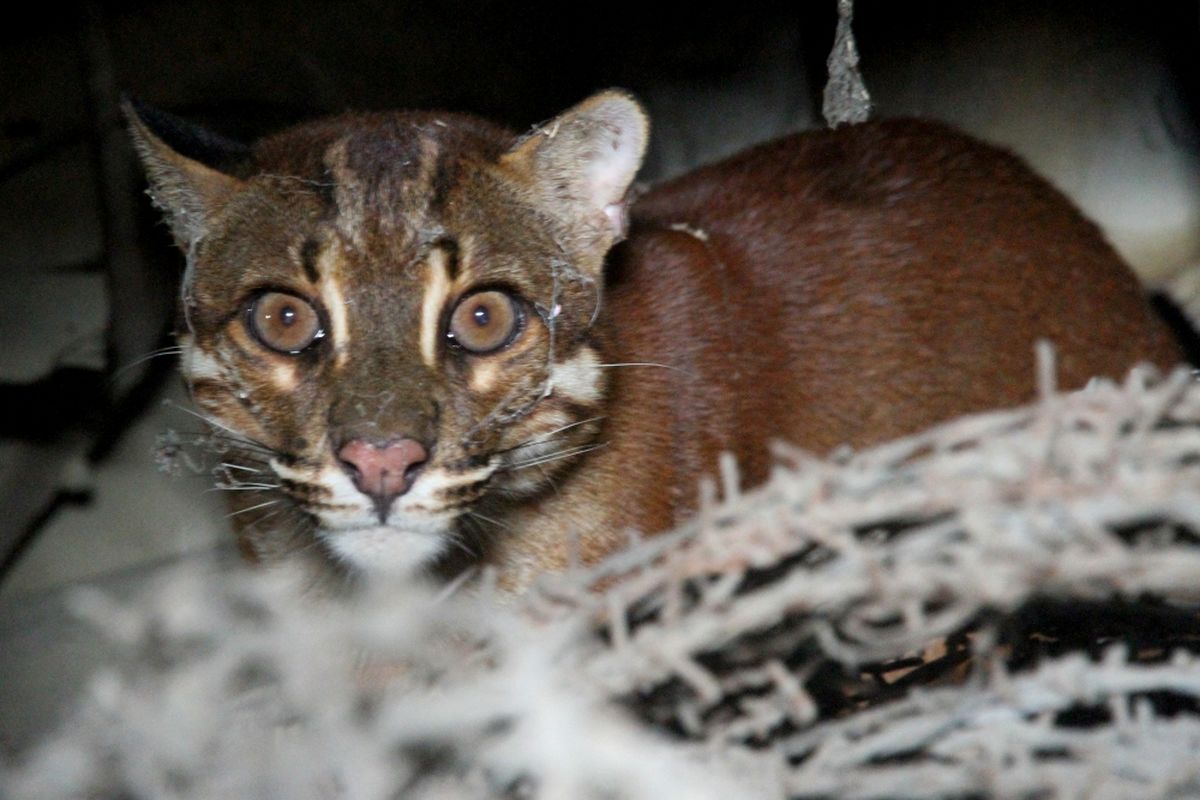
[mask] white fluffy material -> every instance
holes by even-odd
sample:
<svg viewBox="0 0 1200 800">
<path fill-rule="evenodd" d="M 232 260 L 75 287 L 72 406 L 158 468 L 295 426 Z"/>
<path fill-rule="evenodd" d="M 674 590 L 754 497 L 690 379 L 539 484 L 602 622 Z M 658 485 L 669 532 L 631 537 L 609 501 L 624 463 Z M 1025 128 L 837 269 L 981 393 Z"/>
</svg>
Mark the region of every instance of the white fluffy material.
<svg viewBox="0 0 1200 800">
<path fill-rule="evenodd" d="M 81 595 L 77 606 L 126 648 L 129 660 L 102 670 L 70 721 L 0 778 L 5 797 L 578 798 L 940 797 L 948 795 L 1070 797 L 1182 796 L 1200 793 L 1200 671 L 1186 641 L 1130 650 L 1119 640 L 1096 640 L 1009 670 L 1004 661 L 1021 642 L 1003 639 L 1033 599 L 1089 604 L 1096 619 L 1119 597 L 1126 612 L 1189 620 L 1200 593 L 1200 387 L 1184 372 L 1159 382 L 1137 372 L 1123 387 L 1101 381 L 1081 393 L 1045 395 L 1029 408 L 969 417 L 879 448 L 824 460 L 780 448 L 780 468 L 761 489 L 739 494 L 732 464 L 694 524 L 635 546 L 592 570 L 550 577 L 521 599 L 498 596 L 485 576 L 463 587 L 376 589 L 350 602 L 304 598 L 288 572 L 228 575 L 170 572 L 141 602 L 123 607 L 96 593 Z M 958 652 L 958 674 L 924 677 L 919 665 L 936 666 Z M 1170 695 L 1182 701 L 1171 714 L 1146 699 Z M 1092 710 L 1090 724 L 1069 721 L 1080 708 Z"/>
</svg>

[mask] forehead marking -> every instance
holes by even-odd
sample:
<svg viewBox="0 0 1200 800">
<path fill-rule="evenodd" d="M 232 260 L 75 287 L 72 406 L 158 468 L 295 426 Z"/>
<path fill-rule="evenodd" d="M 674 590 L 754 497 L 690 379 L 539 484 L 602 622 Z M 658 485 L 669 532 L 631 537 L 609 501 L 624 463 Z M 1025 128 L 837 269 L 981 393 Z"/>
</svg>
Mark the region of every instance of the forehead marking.
<svg viewBox="0 0 1200 800">
<path fill-rule="evenodd" d="M 421 196 L 425 197 L 430 195 L 434 181 L 440 165 L 440 148 L 438 142 L 432 136 L 426 135 L 420 139 L 420 157 L 419 170 L 415 190 Z"/>
<path fill-rule="evenodd" d="M 329 147 L 323 158 L 326 174 L 332 179 L 333 187 L 334 206 L 337 210 L 336 223 L 339 233 L 349 241 L 361 248 L 363 244 L 363 229 L 365 218 L 365 210 L 360 181 L 356 173 L 350 168 L 347 151 L 348 141 L 344 138 Z"/>
<path fill-rule="evenodd" d="M 456 274 L 463 276 L 464 280 L 470 280 L 470 267 L 476 254 L 476 243 L 474 238 L 471 234 L 463 233 L 455 241 L 455 262 Z"/>
<path fill-rule="evenodd" d="M 441 312 L 450 294 L 451 282 L 447 267 L 447 253 L 438 247 L 431 251 L 426 263 L 426 268 L 423 284 L 423 293 L 420 334 L 420 344 L 422 357 L 426 365 L 432 368 L 436 368 L 441 316 Z"/>
<path fill-rule="evenodd" d="M 339 261 L 334 247 L 327 247 L 318 260 L 320 279 L 318 287 L 321 300 L 329 316 L 336 366 L 343 366 L 348 356 L 350 339 L 345 297 L 340 282 L 342 274 Z"/>
</svg>

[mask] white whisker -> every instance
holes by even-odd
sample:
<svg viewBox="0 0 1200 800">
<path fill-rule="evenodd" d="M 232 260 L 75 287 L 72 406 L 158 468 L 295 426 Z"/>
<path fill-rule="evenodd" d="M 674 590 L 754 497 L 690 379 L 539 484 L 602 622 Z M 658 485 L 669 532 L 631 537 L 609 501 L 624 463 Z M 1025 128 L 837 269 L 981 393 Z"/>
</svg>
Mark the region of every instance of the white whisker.
<svg viewBox="0 0 1200 800">
<path fill-rule="evenodd" d="M 253 524 L 257 525 L 265 522 L 270 519 L 271 519 L 288 510 L 285 506 L 256 519 Z"/>
<path fill-rule="evenodd" d="M 444 602 L 459 591 L 464 585 L 478 573 L 476 567 L 464 570 L 439 592 L 433 601 L 434 605 L 440 604 Z"/>
<path fill-rule="evenodd" d="M 127 371 L 139 365 L 158 357 L 173 355 L 178 355 L 182 353 L 182 347 L 178 346 L 170 346 L 151 351 L 123 366 L 115 373 L 115 377 L 123 374 Z"/>
<path fill-rule="evenodd" d="M 225 431 L 236 438 L 265 448 L 265 446 L 255 442 L 252 438 L 233 428 L 209 416 L 185 407 L 169 399 L 164 401 L 164 404 L 189 414 L 221 430 Z"/>
<path fill-rule="evenodd" d="M 264 471 L 262 470 L 256 469 L 242 465 L 226 462 L 222 462 L 219 466 L 227 468 L 245 471 L 260 474 Z"/>
<path fill-rule="evenodd" d="M 279 499 L 274 499 L 242 509 L 230 513 L 225 516 L 226 519 L 242 514 L 281 503 L 283 501 Z"/>
<path fill-rule="evenodd" d="M 555 494 L 561 496 L 557 484 L 552 477 L 547 474 L 545 469 L 543 469 L 541 465 L 536 465 L 537 470 L 541 474 L 541 478 L 548 484 Z"/>
<path fill-rule="evenodd" d="M 273 490 L 281 488 L 278 484 L 227 484 L 223 485 L 219 484 L 206 491 L 256 491 Z"/>
<path fill-rule="evenodd" d="M 596 364 L 595 366 L 599 368 L 639 367 L 656 367 L 676 371 L 691 377 L 697 377 L 694 372 L 672 365 L 653 362 L 625 362 L 621 363 Z"/>
<path fill-rule="evenodd" d="M 479 558 L 478 554 L 473 551 L 466 543 L 462 541 L 460 537 L 451 533 L 447 538 L 448 541 L 459 549 L 469 557 L 474 560 Z"/>
<path fill-rule="evenodd" d="M 559 460 L 586 453 L 607 446 L 607 442 L 588 445 L 583 445 L 552 453 L 530 460 L 511 465 L 506 469 L 513 471 L 538 466 Z"/>
<path fill-rule="evenodd" d="M 599 415 L 567 424 L 541 434 L 518 447 L 522 447 L 542 442 L 548 440 L 551 436 L 588 423 L 603 420 L 605 416 Z"/>
<path fill-rule="evenodd" d="M 470 517 L 478 519 L 482 521 L 490 523 L 505 530 L 512 530 L 511 526 L 477 512 L 471 511 L 466 511 L 465 514 Z"/>
<path fill-rule="evenodd" d="M 264 445 L 260 445 L 240 438 L 219 433 L 211 433 L 209 438 L 224 445 L 226 449 L 235 447 L 242 451 L 242 455 L 246 456 L 251 455 L 262 458 L 264 463 L 271 457 L 276 455 L 275 451 Z"/>
<path fill-rule="evenodd" d="M 497 451 L 494 455 L 500 455 L 512 453 L 518 450 L 540 444 L 544 444 L 564 438 L 555 436 L 557 434 L 582 425 L 605 419 L 605 416 L 601 415 L 567 424 L 546 432 L 538 434 L 532 438 L 504 450 Z"/>
</svg>

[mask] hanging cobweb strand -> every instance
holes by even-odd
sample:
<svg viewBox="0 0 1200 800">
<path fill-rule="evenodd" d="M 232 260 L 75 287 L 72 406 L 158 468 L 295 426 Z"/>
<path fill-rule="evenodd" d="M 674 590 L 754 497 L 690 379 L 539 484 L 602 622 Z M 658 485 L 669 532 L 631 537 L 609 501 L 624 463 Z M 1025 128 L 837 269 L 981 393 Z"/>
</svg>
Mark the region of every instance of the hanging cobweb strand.
<svg viewBox="0 0 1200 800">
<path fill-rule="evenodd" d="M 823 115 L 829 128 L 835 128 L 844 124 L 855 124 L 865 122 L 870 116 L 871 100 L 859 69 L 859 57 L 852 29 L 853 11 L 853 0 L 838 0 L 838 19 L 833 46 L 827 61 L 828 77 L 823 96 Z"/>
</svg>

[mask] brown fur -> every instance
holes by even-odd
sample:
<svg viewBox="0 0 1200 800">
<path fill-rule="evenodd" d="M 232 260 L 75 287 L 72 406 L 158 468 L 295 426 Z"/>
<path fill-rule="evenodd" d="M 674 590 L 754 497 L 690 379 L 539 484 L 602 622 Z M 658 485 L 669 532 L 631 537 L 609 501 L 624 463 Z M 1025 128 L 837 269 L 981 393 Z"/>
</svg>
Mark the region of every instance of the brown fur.
<svg viewBox="0 0 1200 800">
<path fill-rule="evenodd" d="M 719 453 L 735 453 L 746 487 L 766 478 L 770 439 L 781 439 L 822 454 L 842 444 L 865 447 L 961 414 L 1028 402 L 1034 397 L 1034 343 L 1043 338 L 1056 345 L 1060 386 L 1077 388 L 1096 375 L 1119 377 L 1140 360 L 1168 368 L 1182 361 L 1177 345 L 1146 303 L 1136 280 L 1095 227 L 1053 188 L 1014 157 L 935 123 L 899 119 L 787 137 L 657 188 L 634 204 L 631 236 L 610 254 L 605 323 L 608 362 L 659 362 L 672 368 L 632 367 L 615 371 L 603 440 L 612 443 L 560 484 L 558 492 L 521 516 L 522 539 L 505 549 L 531 573 L 569 557 L 561 536 L 564 523 L 581 538 L 586 556 L 619 546 L 625 530 L 658 531 L 674 526 L 695 511 L 699 475 L 715 476 Z"/>
<path fill-rule="evenodd" d="M 567 562 L 573 539 L 587 561 L 619 547 L 630 528 L 649 534 L 677 524 L 695 509 L 699 478 L 714 473 L 719 453 L 734 453 L 747 487 L 766 477 L 769 440 L 780 438 L 822 454 L 841 444 L 870 445 L 963 413 L 1028 401 L 1033 395 L 1035 341 L 1048 338 L 1058 349 L 1061 384 L 1077 387 L 1094 375 L 1120 376 L 1138 360 L 1171 367 L 1181 356 L 1142 298 L 1138 284 L 1092 224 L 1016 158 L 937 124 L 891 120 L 784 138 L 655 189 L 633 204 L 628 239 L 612 248 L 628 224 L 622 198 L 644 146 L 645 125 L 631 100 L 611 93 L 594 97 L 523 139 L 472 118 L 429 114 L 350 116 L 306 125 L 257 144 L 250 162 L 218 171 L 188 160 L 134 113 L 134 135 L 180 244 L 192 253 L 193 279 L 186 290 L 189 348 L 214 359 L 191 377 L 200 406 L 284 465 L 281 489 L 304 514 L 363 514 L 333 455 L 344 441 L 418 440 L 432 451 L 429 470 L 454 477 L 491 465 L 488 477 L 448 487 L 411 513 L 456 509 L 462 516 L 444 533 L 466 549 L 439 553 L 446 570 L 481 561 L 498 564 L 512 587 Z M 512 345 L 495 354 L 467 357 L 441 342 L 430 364 L 428 314 L 421 306 L 437 262 L 449 270 L 446 308 L 478 287 L 509 286 L 524 302 L 526 325 Z M 264 286 L 307 296 L 327 319 L 330 335 L 298 356 L 264 351 L 242 322 L 246 303 Z M 517 455 L 540 435 L 554 435 L 559 458 L 524 469 Z M 258 553 L 276 549 L 269 533 L 252 525 Z M 335 525 L 319 538 L 326 546 L 347 540 Z M 361 564 L 386 538 L 352 554 Z"/>
</svg>

